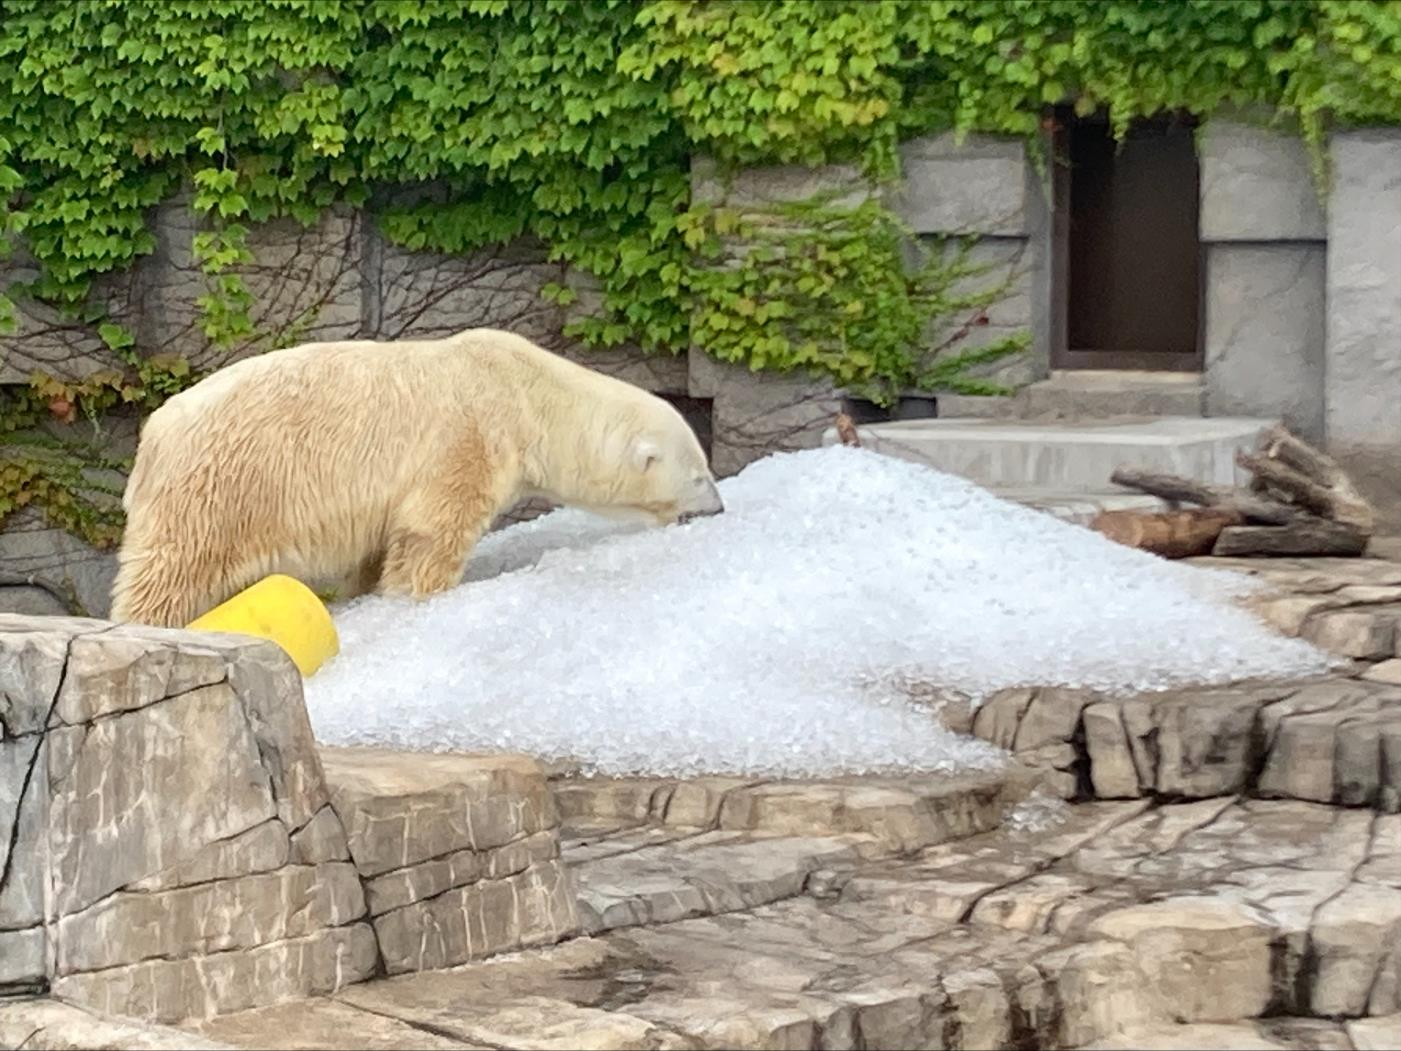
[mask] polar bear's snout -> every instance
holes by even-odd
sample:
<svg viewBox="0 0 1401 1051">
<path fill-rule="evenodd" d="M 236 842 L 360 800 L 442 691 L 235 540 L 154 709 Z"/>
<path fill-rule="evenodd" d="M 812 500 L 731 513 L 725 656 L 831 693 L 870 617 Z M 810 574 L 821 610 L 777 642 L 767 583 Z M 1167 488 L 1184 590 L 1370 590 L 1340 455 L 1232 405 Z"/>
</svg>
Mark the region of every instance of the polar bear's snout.
<svg viewBox="0 0 1401 1051">
<path fill-rule="evenodd" d="M 698 506 L 685 510 L 677 519 L 681 525 L 694 519 L 713 516 L 723 513 L 724 509 L 723 501 L 715 484 L 707 480 L 705 494 L 698 502 Z"/>
</svg>

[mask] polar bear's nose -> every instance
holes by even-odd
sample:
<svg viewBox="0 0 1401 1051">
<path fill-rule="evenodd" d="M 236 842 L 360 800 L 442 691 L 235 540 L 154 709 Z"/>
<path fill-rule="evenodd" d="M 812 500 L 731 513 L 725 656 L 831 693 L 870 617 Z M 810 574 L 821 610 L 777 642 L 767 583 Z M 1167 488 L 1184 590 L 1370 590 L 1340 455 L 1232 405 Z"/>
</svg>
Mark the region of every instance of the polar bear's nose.
<svg viewBox="0 0 1401 1051">
<path fill-rule="evenodd" d="M 720 514 L 724 511 L 724 505 L 718 490 L 714 483 L 707 481 L 705 485 L 706 490 L 704 498 L 698 502 L 699 505 L 685 511 L 679 516 L 678 521 L 683 524 L 695 518 L 708 517 Z"/>
<path fill-rule="evenodd" d="M 717 499 L 715 507 L 702 510 L 688 512 L 680 515 L 678 520 L 679 524 L 684 524 L 694 519 L 709 517 L 720 514 L 724 511 L 723 503 Z"/>
</svg>

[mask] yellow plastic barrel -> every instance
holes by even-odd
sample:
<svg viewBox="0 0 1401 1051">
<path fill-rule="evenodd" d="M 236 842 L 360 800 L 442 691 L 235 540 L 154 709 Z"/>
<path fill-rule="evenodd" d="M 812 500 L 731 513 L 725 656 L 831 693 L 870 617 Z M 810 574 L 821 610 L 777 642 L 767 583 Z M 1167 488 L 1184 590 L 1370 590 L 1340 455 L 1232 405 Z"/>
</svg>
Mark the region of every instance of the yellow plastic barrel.
<svg viewBox="0 0 1401 1051">
<path fill-rule="evenodd" d="M 304 677 L 310 677 L 325 661 L 339 653 L 339 643 L 333 620 L 325 605 L 306 585 L 288 576 L 277 574 L 265 578 L 199 617 L 188 625 L 189 629 L 244 634 L 272 641 L 281 647 L 293 660 Z"/>
</svg>

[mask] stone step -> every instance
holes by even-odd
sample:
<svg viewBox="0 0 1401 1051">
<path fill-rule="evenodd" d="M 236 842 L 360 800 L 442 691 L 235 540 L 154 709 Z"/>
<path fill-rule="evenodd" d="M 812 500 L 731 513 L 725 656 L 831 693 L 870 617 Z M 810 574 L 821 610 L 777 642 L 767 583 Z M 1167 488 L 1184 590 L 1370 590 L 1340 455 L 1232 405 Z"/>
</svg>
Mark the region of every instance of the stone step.
<svg viewBox="0 0 1401 1051">
<path fill-rule="evenodd" d="M 1120 419 L 1168 416 L 1200 418 L 1206 414 L 1204 377 L 1201 373 L 1187 373 L 1105 370 L 1054 370 L 1049 378 L 1025 386 L 1011 396 L 972 396 L 942 393 L 936 398 L 940 418 L 1024 419 Z"/>
<path fill-rule="evenodd" d="M 653 823 L 684 828 L 785 836 L 857 836 L 867 854 L 907 852 L 997 827 L 1008 809 L 1026 797 L 1036 784 L 1037 777 L 1013 762 L 1002 769 L 954 774 L 771 781 L 718 777 L 683 780 L 562 776 L 552 782 L 555 800 L 567 832 L 573 835 L 606 833 Z"/>
<path fill-rule="evenodd" d="M 1380 817 L 1312 803 L 1225 799 L 1156 807 L 1138 803 L 1099 803 L 1075 807 L 1066 823 L 1032 837 L 997 832 L 929 851 L 910 863 L 880 862 L 866 867 L 843 888 L 843 900 L 939 918 L 957 913 L 966 924 L 1084 943 L 1102 938 L 1131 947 L 1138 968 L 1182 1022 L 1228 1022 L 1280 1014 L 1314 1018 L 1385 1016 L 1401 1011 L 1401 987 L 1395 980 L 1395 932 L 1401 917 L 1401 816 Z"/>
<path fill-rule="evenodd" d="M 543 768 L 533 758 L 516 755 L 430 755 L 361 748 L 322 748 L 321 757 L 332 806 L 345 829 L 351 858 L 362 880 L 370 919 L 378 939 L 384 968 L 390 974 L 452 965 L 567 938 L 578 931 L 575 897 L 559 855 L 558 816 Z"/>
<path fill-rule="evenodd" d="M 0 1048 L 27 1049 L 34 1051 L 95 1051 L 99 1049 L 139 1049 L 143 1051 L 224 1051 L 235 1045 L 203 1038 L 184 1030 L 101 1013 L 45 997 L 28 998 L 0 998 Z M 303 1004 L 297 1003 L 294 1008 L 301 1010 Z"/>
<path fill-rule="evenodd" d="M 1205 383 L 1201 373 L 1160 373 L 1136 371 L 1068 370 L 1055 372 L 1047 379 L 1029 385 L 1019 392 L 1017 410 L 1024 418 L 1047 419 L 1102 419 L 1169 416 L 1201 418 L 1205 411 Z"/>
<path fill-rule="evenodd" d="M 1149 1047 L 1158 1051 L 1195 1051 L 1204 1047 L 1226 1051 L 1352 1051 L 1381 1051 L 1401 1046 L 1401 1015 L 1385 1019 L 1362 1019 L 1339 1021 L 1282 1017 L 1237 1023 L 1176 1024 L 1142 1029 L 1085 1045 L 1082 1051 L 1131 1051 Z"/>
<path fill-rule="evenodd" d="M 565 842 L 563 853 L 577 889 L 582 929 L 589 935 L 629 926 L 642 926 L 749 909 L 802 894 L 814 874 L 824 870 L 851 868 L 856 864 L 861 849 L 869 845 L 869 837 L 777 837 L 734 832 L 644 828 Z"/>
<path fill-rule="evenodd" d="M 362 1013 L 379 1046 L 403 1046 L 415 1031 L 438 1047 L 602 1048 L 805 1047 L 1089 1048 L 1094 1047 L 1394 1047 L 1401 1001 L 1395 944 L 1401 917 L 1401 820 L 1309 803 L 1226 799 L 1159 806 L 1143 801 L 1084 804 L 1029 823 L 1024 802 L 1000 829 L 898 858 L 861 860 L 783 901 L 720 915 L 634 926 L 494 960 L 365 983 L 292 1011 L 278 1006 L 211 1020 L 196 1027 L 203 1037 L 244 1047 L 335 1047 Z M 735 880 L 763 865 L 759 852 L 734 855 Z"/>
<path fill-rule="evenodd" d="M 951 418 L 874 424 L 858 428 L 863 445 L 881 453 L 925 464 L 995 490 L 1024 488 L 1091 493 L 1113 489 L 1108 480 L 1116 467 L 1125 466 L 1182 476 L 1206 483 L 1235 484 L 1249 481 L 1233 462 L 1237 451 L 1253 449 L 1271 421 L 1245 418 L 1214 418 L 1164 417 L 1155 419 L 1044 421 Z M 834 427 L 823 433 L 824 445 L 838 441 Z"/>
</svg>

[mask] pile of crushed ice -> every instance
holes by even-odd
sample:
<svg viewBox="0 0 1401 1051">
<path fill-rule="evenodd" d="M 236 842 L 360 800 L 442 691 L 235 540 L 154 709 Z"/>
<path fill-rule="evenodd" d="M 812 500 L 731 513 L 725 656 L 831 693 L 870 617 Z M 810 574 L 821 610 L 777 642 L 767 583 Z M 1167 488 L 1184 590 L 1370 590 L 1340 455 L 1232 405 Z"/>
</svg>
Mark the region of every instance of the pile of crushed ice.
<svg viewBox="0 0 1401 1051">
<path fill-rule="evenodd" d="M 1230 601 L 1251 586 L 1243 578 L 1189 568 L 1113 544 L 1092 532 L 1006 502 L 957 477 L 860 450 L 836 447 L 767 457 L 721 485 L 728 512 L 679 527 L 645 530 L 566 510 L 489 535 L 478 545 L 463 586 L 419 604 L 370 596 L 336 609 L 342 653 L 306 685 L 315 732 L 325 742 L 434 750 L 519 750 L 547 758 L 572 758 L 601 773 L 817 775 L 897 769 L 944 770 L 993 764 L 998 755 L 980 743 L 942 731 L 897 685 L 901 679 L 932 683 L 973 697 L 1016 685 L 1040 684 L 1130 690 L 1322 670 L 1327 659 L 1306 644 L 1274 635 Z"/>
</svg>

